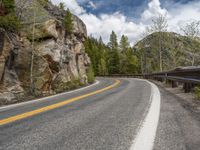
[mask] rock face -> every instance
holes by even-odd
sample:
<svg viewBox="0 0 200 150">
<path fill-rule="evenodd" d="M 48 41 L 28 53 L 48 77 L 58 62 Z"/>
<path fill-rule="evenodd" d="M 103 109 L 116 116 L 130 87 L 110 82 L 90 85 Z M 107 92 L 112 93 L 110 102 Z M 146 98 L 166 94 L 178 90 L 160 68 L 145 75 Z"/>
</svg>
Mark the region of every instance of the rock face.
<svg viewBox="0 0 200 150">
<path fill-rule="evenodd" d="M 17 14 L 23 23 L 23 27 L 19 34 L 6 33 L 8 32 L 1 30 L 0 31 L 0 93 L 4 99 L 8 99 L 10 101 L 18 96 L 18 95 L 26 93 L 30 88 L 30 75 L 31 61 L 33 57 L 33 79 L 35 92 L 39 94 L 46 93 L 52 94 L 59 90 L 57 89 L 59 85 L 75 81 L 79 81 L 82 84 L 87 84 L 87 78 L 86 71 L 91 61 L 85 52 L 83 43 L 85 38 L 87 37 L 87 32 L 84 23 L 77 17 L 73 15 L 73 25 L 74 25 L 72 34 L 66 36 L 65 32 L 66 32 L 62 22 L 65 14 L 65 12 L 60 10 L 50 3 L 43 5 L 38 1 L 34 4 L 32 0 L 29 0 L 26 4 L 22 3 L 18 0 L 16 0 L 17 8 Z M 32 47 L 33 20 L 35 20 L 34 49 Z M 31 12 L 35 4 L 37 9 L 34 17 Z M 26 6 L 22 12 L 22 5 Z"/>
</svg>

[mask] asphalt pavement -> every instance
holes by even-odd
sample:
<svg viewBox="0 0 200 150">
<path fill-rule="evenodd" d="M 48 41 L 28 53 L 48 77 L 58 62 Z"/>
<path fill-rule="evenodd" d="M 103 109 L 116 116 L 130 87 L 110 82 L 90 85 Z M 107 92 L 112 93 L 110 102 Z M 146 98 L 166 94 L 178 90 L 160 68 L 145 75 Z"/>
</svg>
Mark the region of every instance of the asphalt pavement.
<svg viewBox="0 0 200 150">
<path fill-rule="evenodd" d="M 143 80 L 131 79 L 117 79 L 121 82 L 116 85 L 116 79 L 110 78 L 97 78 L 99 83 L 71 93 L 66 93 L 56 96 L 17 105 L 13 105 L 6 107 L 0 107 L 0 124 L 5 120 L 10 120 L 10 122 L 0 125 L 0 150 L 129 150 L 134 144 L 135 140 L 142 129 L 146 117 L 150 111 L 152 102 L 152 85 Z M 160 89 L 161 93 L 161 106 L 159 120 L 158 124 L 155 124 L 157 128 L 154 139 L 154 150 L 184 150 L 198 150 L 200 146 L 200 127 L 199 123 L 179 102 L 176 97 L 172 96 L 163 89 Z M 26 113 L 35 112 L 45 107 L 51 108 L 36 114 L 26 117 Z M 58 108 L 56 104 L 62 104 Z M 152 129 L 147 132 L 154 132 Z M 19 117 L 22 113 L 24 117 Z M 55 108 L 50 106 L 56 106 Z"/>
</svg>

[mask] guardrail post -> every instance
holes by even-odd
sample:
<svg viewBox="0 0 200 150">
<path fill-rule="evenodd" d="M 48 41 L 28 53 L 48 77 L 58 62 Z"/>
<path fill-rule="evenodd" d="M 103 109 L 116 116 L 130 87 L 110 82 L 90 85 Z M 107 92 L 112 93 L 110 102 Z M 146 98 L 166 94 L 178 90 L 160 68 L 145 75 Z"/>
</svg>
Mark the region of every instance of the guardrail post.
<svg viewBox="0 0 200 150">
<path fill-rule="evenodd" d="M 166 78 L 165 79 L 165 84 L 170 84 L 172 82 Z"/>
<path fill-rule="evenodd" d="M 178 85 L 176 81 L 172 81 L 172 88 L 174 88 L 178 87 Z"/>
<path fill-rule="evenodd" d="M 191 92 L 191 84 L 189 83 L 184 83 L 184 87 L 185 93 L 187 93 Z"/>
</svg>

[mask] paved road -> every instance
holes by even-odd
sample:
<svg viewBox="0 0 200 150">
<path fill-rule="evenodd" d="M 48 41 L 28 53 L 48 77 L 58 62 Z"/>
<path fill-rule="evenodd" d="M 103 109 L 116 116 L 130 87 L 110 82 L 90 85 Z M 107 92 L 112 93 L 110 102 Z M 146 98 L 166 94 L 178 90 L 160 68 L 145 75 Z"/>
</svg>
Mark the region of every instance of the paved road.
<svg viewBox="0 0 200 150">
<path fill-rule="evenodd" d="M 0 108 L 0 124 L 7 119 L 8 123 L 0 126 L 0 149 L 5 150 L 56 150 L 56 149 L 71 150 L 135 150 L 135 145 L 145 139 L 146 136 L 152 145 L 155 139 L 154 147 L 142 148 L 146 150 L 153 148 L 157 150 L 180 150 L 188 149 L 197 150 L 200 146 L 200 124 L 179 102 L 176 97 L 171 96 L 164 90 L 160 89 L 162 98 L 161 101 L 161 108 L 153 106 L 158 104 L 158 97 L 153 99 L 152 85 L 145 81 L 133 79 L 120 79 L 119 85 L 115 79 L 102 78 L 98 78 L 99 84 L 77 91 L 60 95 L 39 101 L 36 101 L 15 106 Z M 63 101 L 65 105 L 61 105 L 57 108 L 40 113 L 26 118 L 27 111 L 34 113 L 42 108 L 57 106 L 57 104 L 63 104 Z M 159 124 L 148 122 L 150 118 L 155 119 L 159 116 Z M 20 114 L 25 114 L 23 119 L 18 118 Z M 140 136 L 144 136 L 141 131 L 145 131 L 145 137 L 141 139 Z M 160 118 L 157 111 L 153 111 L 159 108 L 160 114 Z M 65 103 L 67 99 L 72 101 L 68 103 Z M 152 129 L 157 127 L 157 133 Z M 14 117 L 16 121 L 12 122 Z M 85 95 L 85 97 L 80 96 Z"/>
</svg>

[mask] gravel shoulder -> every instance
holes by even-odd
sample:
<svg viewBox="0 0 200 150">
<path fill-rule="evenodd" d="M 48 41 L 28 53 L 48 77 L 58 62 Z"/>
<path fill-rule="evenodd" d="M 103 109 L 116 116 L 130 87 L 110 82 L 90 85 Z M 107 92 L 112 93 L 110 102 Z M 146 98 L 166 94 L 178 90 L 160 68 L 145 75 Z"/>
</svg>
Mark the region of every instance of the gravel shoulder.
<svg viewBox="0 0 200 150">
<path fill-rule="evenodd" d="M 158 85 L 161 93 L 161 104 L 160 117 L 159 124 L 157 129 L 157 133 L 154 145 L 154 150 L 198 150 L 200 146 L 200 117 L 199 112 L 196 112 L 194 108 L 187 102 L 191 99 L 187 99 L 187 97 L 181 97 L 181 92 L 178 94 L 174 92 L 178 92 L 175 89 L 172 93 L 172 89 L 171 91 L 167 88 L 162 85 Z"/>
</svg>

